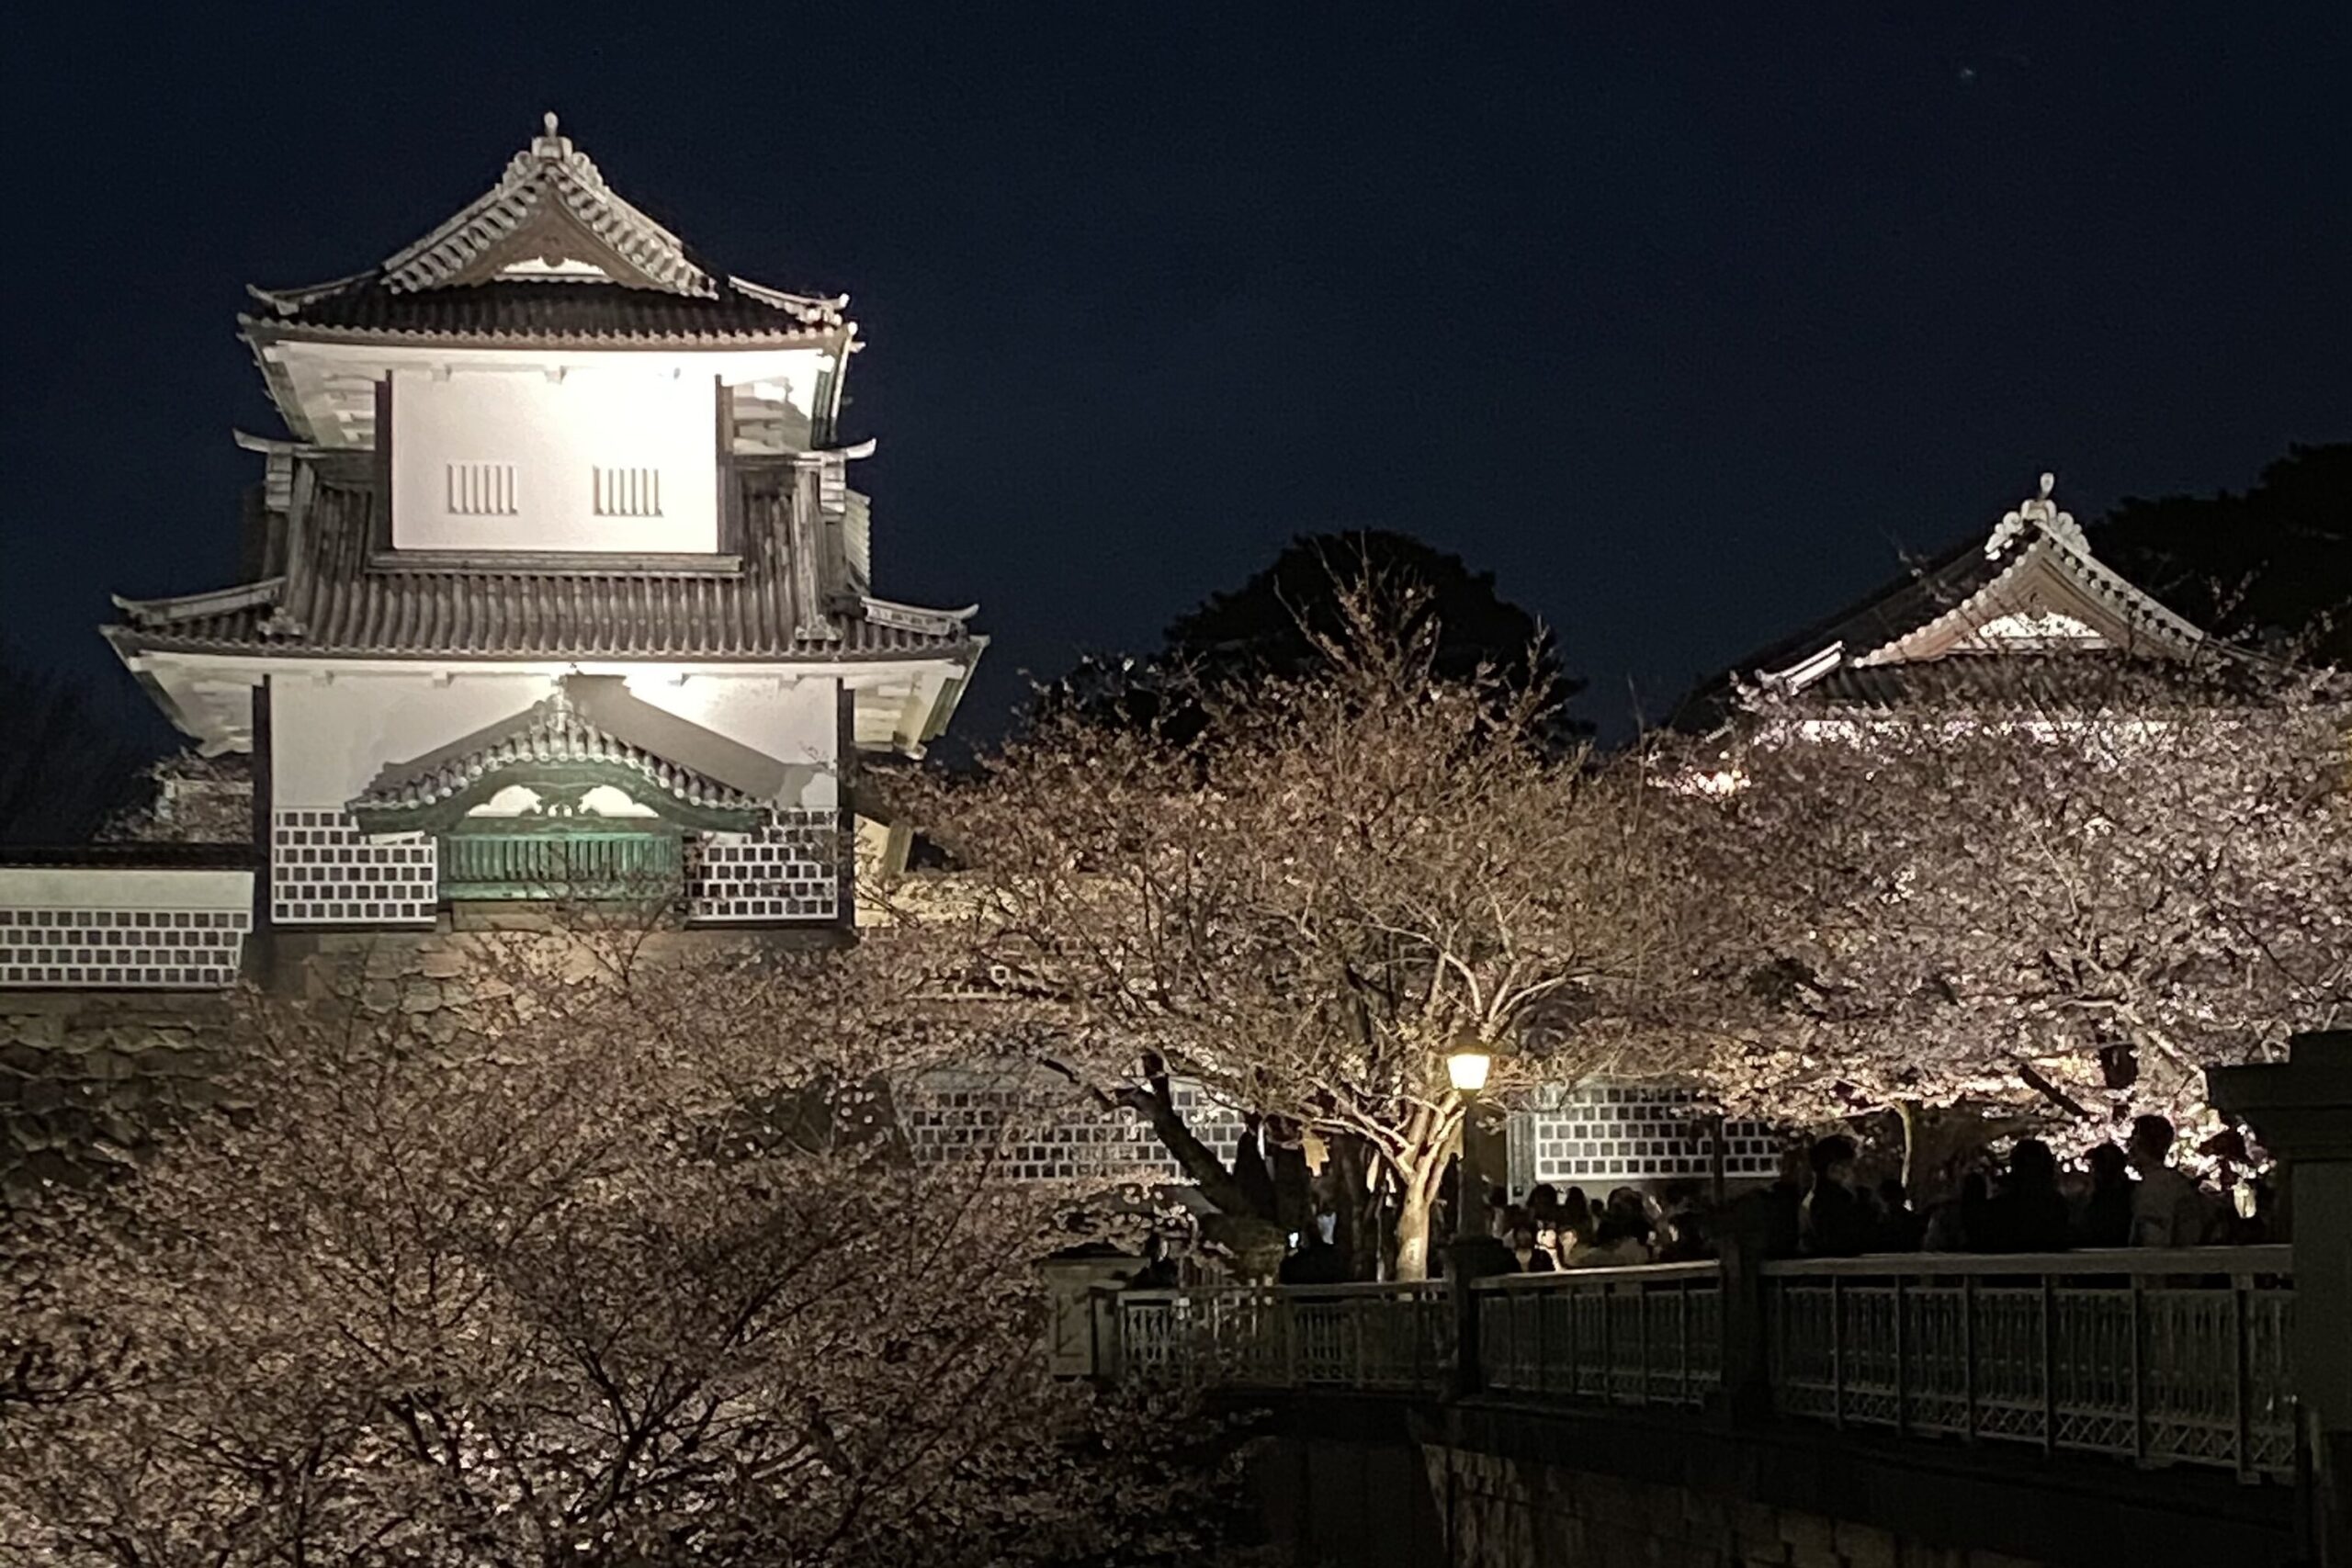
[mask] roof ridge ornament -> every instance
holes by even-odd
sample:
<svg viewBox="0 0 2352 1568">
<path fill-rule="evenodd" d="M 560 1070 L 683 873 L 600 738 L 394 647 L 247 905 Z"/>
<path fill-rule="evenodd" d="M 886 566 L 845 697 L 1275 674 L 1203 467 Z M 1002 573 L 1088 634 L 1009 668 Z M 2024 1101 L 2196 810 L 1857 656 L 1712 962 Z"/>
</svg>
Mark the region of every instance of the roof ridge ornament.
<svg viewBox="0 0 2352 1568">
<path fill-rule="evenodd" d="M 2031 529 L 2047 536 L 2071 550 L 2087 557 L 2090 553 L 2086 538 L 2072 514 L 2058 508 L 2053 499 L 2055 474 L 2045 470 L 2039 477 L 2038 494 L 2020 502 L 2018 507 L 2006 513 L 1988 537 L 1984 553 L 1988 559 L 1997 558 L 2009 544 Z"/>
</svg>

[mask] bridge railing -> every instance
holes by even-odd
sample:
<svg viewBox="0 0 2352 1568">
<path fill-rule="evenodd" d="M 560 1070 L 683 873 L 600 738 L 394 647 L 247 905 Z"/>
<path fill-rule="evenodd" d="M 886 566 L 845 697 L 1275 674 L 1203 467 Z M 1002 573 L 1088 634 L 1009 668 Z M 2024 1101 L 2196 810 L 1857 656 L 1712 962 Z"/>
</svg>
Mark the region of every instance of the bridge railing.
<svg viewBox="0 0 2352 1568">
<path fill-rule="evenodd" d="M 1479 1370 L 1483 1385 L 1497 1392 L 1589 1399 L 1611 1404 L 1698 1406 L 1721 1389 L 1724 1360 L 1723 1275 L 1718 1264 L 1697 1262 L 1505 1276 L 1478 1281 L 1471 1292 L 1477 1316 Z"/>
<path fill-rule="evenodd" d="M 1515 1398 L 1697 1409 L 1740 1387 L 1740 1407 L 1846 1427 L 2233 1471 L 2245 1479 L 2293 1479 L 2298 1460 L 2290 1345 L 2293 1299 L 2291 1248 L 2276 1247 L 2015 1255 L 1907 1254 L 1769 1263 L 1743 1271 L 1708 1261 L 1482 1279 L 1458 1298 L 1442 1282 L 1117 1292 L 1117 1372 L 1242 1389 L 1327 1389 L 1429 1394 L 1468 1386 Z M 1459 1376 L 1465 1345 L 1476 1363 Z M 1457 1299 L 1473 1316 L 1456 1324 Z"/>
<path fill-rule="evenodd" d="M 1453 1365 L 1456 1343 L 1452 1303 L 1442 1281 L 1284 1287 L 1222 1287 L 1173 1291 L 1126 1290 L 1118 1294 L 1117 1362 L 1121 1374 L 1161 1377 L 1195 1384 L 1275 1390 L 1318 1388 L 1428 1393 L 1437 1392 Z"/>
<path fill-rule="evenodd" d="M 2297 1452 L 2288 1337 L 2294 1295 L 2289 1247 L 1994 1256 L 1911 1255 L 1766 1263 L 1762 1268 L 1769 1385 L 1777 1412 L 1848 1427 L 2111 1455 L 2148 1465 L 2184 1464 L 2234 1470 L 2243 1476 L 2292 1478 Z"/>
</svg>

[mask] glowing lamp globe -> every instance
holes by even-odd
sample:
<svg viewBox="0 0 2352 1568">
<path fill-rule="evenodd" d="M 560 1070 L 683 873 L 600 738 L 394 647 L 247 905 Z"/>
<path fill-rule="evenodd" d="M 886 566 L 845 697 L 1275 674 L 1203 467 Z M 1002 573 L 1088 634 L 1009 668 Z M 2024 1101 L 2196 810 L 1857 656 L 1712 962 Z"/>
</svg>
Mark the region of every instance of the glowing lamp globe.
<svg viewBox="0 0 2352 1568">
<path fill-rule="evenodd" d="M 1455 1090 L 1465 1095 L 1476 1094 L 1483 1089 L 1487 1080 L 1491 1057 L 1484 1050 L 1466 1049 L 1454 1052 L 1447 1056 L 1447 1067 L 1450 1082 Z"/>
</svg>

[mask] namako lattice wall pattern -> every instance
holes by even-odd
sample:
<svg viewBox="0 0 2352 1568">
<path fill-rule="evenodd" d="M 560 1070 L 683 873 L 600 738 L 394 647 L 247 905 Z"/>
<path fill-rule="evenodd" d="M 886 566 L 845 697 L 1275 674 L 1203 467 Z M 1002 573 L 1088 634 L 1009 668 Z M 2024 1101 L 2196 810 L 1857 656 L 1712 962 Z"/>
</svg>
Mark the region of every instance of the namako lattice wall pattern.
<svg viewBox="0 0 2352 1568">
<path fill-rule="evenodd" d="M 831 919 L 840 912 L 839 874 L 842 830 L 839 812 L 827 808 L 773 808 L 770 825 L 749 834 L 707 834 L 689 845 L 686 878 L 688 916 L 696 921 L 757 921 Z"/>
<path fill-rule="evenodd" d="M 1711 1167 L 1709 1122 L 1695 1090 L 1658 1085 L 1589 1084 L 1547 1090 L 1532 1109 L 1511 1119 L 1514 1186 L 1638 1182 L 1709 1177 Z M 1731 1121 L 1724 1125 L 1724 1177 L 1734 1180 L 1774 1177 L 1781 1144 L 1770 1126 L 1758 1121 Z"/>
<path fill-rule="evenodd" d="M 429 923 L 435 919 L 437 897 L 436 846 L 430 839 L 416 835 L 378 839 L 365 835 L 348 815 L 336 809 L 282 809 L 273 812 L 270 853 L 270 905 L 274 924 L 390 925 Z"/>
<path fill-rule="evenodd" d="M 1001 1075 L 935 1075 L 917 1086 L 901 1100 L 901 1118 L 917 1158 L 972 1158 L 993 1155 L 1015 1179 L 1029 1180 L 1105 1179 L 1172 1183 L 1183 1178 L 1147 1122 L 1129 1110 L 1104 1111 L 1062 1085 L 1022 1081 Z M 1171 1096 L 1194 1134 L 1229 1162 L 1243 1133 L 1242 1117 L 1193 1083 L 1171 1085 Z"/>
<path fill-rule="evenodd" d="M 235 983 L 252 916 L 244 910 L 0 908 L 0 987 L 193 989 L 224 987 Z"/>
</svg>

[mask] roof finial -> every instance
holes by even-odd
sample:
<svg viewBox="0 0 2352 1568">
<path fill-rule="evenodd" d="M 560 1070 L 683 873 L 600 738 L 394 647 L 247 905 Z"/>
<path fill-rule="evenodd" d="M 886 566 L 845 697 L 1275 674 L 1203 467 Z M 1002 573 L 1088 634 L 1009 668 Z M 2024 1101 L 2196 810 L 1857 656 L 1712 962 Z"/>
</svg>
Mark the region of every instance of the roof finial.
<svg viewBox="0 0 2352 1568">
<path fill-rule="evenodd" d="M 2008 544 L 2025 535 L 2030 527 L 2080 552 L 2087 553 L 2088 546 L 2073 515 L 2058 509 L 2053 500 L 2055 474 L 2045 470 L 2039 477 L 2038 494 L 2006 513 L 1988 539 L 1984 550 L 1988 558 L 1996 558 Z"/>
<path fill-rule="evenodd" d="M 2040 499 L 2049 501 L 2053 495 L 2055 478 L 2053 473 L 2046 471 L 2040 475 L 2039 485 Z M 550 129 L 552 129 L 552 116 L 550 116 Z"/>
<path fill-rule="evenodd" d="M 543 121 L 546 135 L 550 138 L 556 137 L 559 131 L 559 115 L 554 111 L 550 110 L 544 113 Z"/>
</svg>

